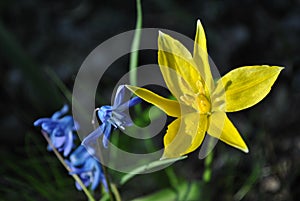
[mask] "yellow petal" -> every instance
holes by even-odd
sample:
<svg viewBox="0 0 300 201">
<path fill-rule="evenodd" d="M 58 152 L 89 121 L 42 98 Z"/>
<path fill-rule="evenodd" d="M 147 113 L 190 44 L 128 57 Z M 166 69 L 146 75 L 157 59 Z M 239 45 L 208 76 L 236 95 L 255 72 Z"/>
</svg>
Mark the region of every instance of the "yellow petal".
<svg viewBox="0 0 300 201">
<path fill-rule="evenodd" d="M 179 41 L 174 39 L 170 36 L 159 31 L 158 44 L 159 49 L 158 54 L 158 62 L 160 66 L 161 71 L 167 86 L 173 95 L 179 100 L 181 95 L 188 94 L 193 94 L 198 92 L 196 83 L 201 79 L 200 74 L 195 67 L 196 65 L 190 53 Z"/>
<path fill-rule="evenodd" d="M 205 32 L 200 20 L 197 20 L 197 24 L 195 40 L 194 49 L 194 56 L 198 55 L 199 51 L 201 56 L 201 52 L 207 52 L 207 44 L 206 39 Z"/>
<path fill-rule="evenodd" d="M 178 102 L 177 101 L 168 99 L 160 96 L 144 88 L 142 88 L 134 86 L 126 85 L 126 87 L 136 95 L 146 101 L 156 106 L 166 113 L 167 115 L 175 117 L 179 117 L 180 115 L 180 106 Z"/>
<path fill-rule="evenodd" d="M 276 66 L 268 66 L 265 65 L 261 66 L 251 66 L 241 67 L 233 70 L 228 73 L 219 80 L 215 91 L 220 91 L 223 87 L 225 90 L 225 102 L 226 100 L 225 111 L 228 112 L 232 112 L 241 110 L 250 107 L 254 105 L 260 101 L 270 92 L 271 88 L 278 76 L 280 72 L 283 68 Z"/>
<path fill-rule="evenodd" d="M 205 133 L 207 129 L 207 124 L 208 120 L 206 115 L 201 115 L 198 113 L 191 113 L 183 116 L 173 121 L 168 127 L 167 133 L 164 137 L 164 145 L 165 147 L 162 159 L 171 158 L 176 158 L 189 153 L 193 151 L 198 148 L 201 144 L 204 138 Z"/>
<path fill-rule="evenodd" d="M 197 27 L 196 34 L 195 38 L 194 51 L 193 55 L 195 63 L 197 64 L 197 68 L 201 75 L 204 81 L 210 92 L 213 90 L 214 83 L 213 80 L 209 63 L 209 57 L 207 51 L 207 45 L 205 33 L 204 29 L 199 19 L 197 22 Z"/>
<path fill-rule="evenodd" d="M 247 146 L 238 131 L 232 123 L 224 112 L 214 112 L 210 117 L 210 122 L 208 130 L 208 134 L 214 137 L 219 139 L 227 144 L 243 151 L 246 153 L 249 151 Z"/>
</svg>

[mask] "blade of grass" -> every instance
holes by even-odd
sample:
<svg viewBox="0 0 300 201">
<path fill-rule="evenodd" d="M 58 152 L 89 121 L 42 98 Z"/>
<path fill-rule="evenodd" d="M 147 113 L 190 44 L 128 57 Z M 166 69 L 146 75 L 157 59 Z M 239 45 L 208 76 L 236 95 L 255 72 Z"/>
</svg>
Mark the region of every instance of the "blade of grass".
<svg viewBox="0 0 300 201">
<path fill-rule="evenodd" d="M 242 200 L 251 189 L 252 187 L 257 181 L 261 175 L 262 169 L 261 164 L 257 163 L 256 163 L 252 169 L 252 171 L 250 175 L 242 186 L 234 196 L 234 200 L 238 201 Z"/>
<path fill-rule="evenodd" d="M 197 182 L 185 182 L 181 183 L 174 189 L 167 188 L 149 195 L 142 197 L 134 199 L 133 201 L 147 201 L 166 200 L 176 200 L 180 201 L 187 200 L 199 200 L 200 194 L 201 194 L 199 190 L 201 187 L 201 183 Z"/>
<path fill-rule="evenodd" d="M 79 107 L 78 101 L 72 96 L 72 93 L 67 87 L 61 80 L 53 70 L 49 68 L 46 68 L 46 72 L 50 78 L 54 83 L 60 90 L 66 98 L 69 103 L 70 104 L 74 103 L 73 107 L 80 113 L 83 118 L 84 116 L 87 121 L 91 121 L 90 116 L 86 111 L 81 108 L 83 107 Z"/>
</svg>

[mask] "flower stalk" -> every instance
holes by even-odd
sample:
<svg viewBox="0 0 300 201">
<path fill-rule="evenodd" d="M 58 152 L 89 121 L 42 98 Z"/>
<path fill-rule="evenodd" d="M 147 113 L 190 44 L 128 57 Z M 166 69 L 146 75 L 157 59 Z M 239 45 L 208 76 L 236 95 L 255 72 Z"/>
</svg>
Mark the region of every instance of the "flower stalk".
<svg viewBox="0 0 300 201">
<path fill-rule="evenodd" d="M 52 149 L 54 153 L 58 159 L 68 172 L 71 172 L 71 170 L 65 162 L 63 158 L 55 147 L 52 143 L 48 135 L 45 131 L 41 130 L 41 132 L 49 145 Z M 88 189 L 85 186 L 82 182 L 80 178 L 75 174 L 71 174 L 75 181 L 79 184 L 90 201 L 95 201 L 95 200 Z"/>
</svg>

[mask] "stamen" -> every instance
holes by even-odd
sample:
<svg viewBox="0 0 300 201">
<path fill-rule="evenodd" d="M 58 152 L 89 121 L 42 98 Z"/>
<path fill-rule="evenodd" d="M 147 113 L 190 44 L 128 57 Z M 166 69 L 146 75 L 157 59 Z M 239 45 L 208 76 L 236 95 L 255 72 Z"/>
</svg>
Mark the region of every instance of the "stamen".
<svg viewBox="0 0 300 201">
<path fill-rule="evenodd" d="M 196 85 L 199 91 L 199 94 L 205 94 L 205 88 L 204 90 L 205 83 L 204 85 L 203 81 L 199 80 L 196 82 Z"/>
<path fill-rule="evenodd" d="M 211 104 L 208 100 L 205 95 L 201 94 L 199 94 L 197 98 L 197 103 L 199 112 L 202 114 L 209 114 L 211 109 Z"/>
</svg>

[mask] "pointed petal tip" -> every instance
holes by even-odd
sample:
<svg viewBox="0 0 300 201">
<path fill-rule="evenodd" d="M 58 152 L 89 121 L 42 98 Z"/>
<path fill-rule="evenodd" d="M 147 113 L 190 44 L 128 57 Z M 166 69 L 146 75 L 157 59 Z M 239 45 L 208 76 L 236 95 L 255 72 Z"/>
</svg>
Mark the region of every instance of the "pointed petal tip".
<svg viewBox="0 0 300 201">
<path fill-rule="evenodd" d="M 249 154 L 249 150 L 247 146 L 246 145 L 242 147 L 238 146 L 232 146 L 238 149 L 247 154 L 248 152 Z"/>
<path fill-rule="evenodd" d="M 266 65 L 262 65 L 263 67 L 276 68 L 280 71 L 286 68 L 283 66 L 276 66 L 270 65 L 264 64 Z"/>
<path fill-rule="evenodd" d="M 202 24 L 200 19 L 198 19 L 197 22 L 197 26 L 201 25 Z"/>
<path fill-rule="evenodd" d="M 161 161 L 167 159 L 165 156 L 162 156 L 159 160 Z"/>
<path fill-rule="evenodd" d="M 234 145 L 230 145 L 238 149 L 247 154 L 248 152 L 249 154 L 249 150 L 246 144 L 245 144 L 242 146 L 238 145 L 240 146 Z"/>
<path fill-rule="evenodd" d="M 160 161 L 172 158 L 167 156 L 166 157 L 165 151 L 159 160 L 160 160 Z"/>
<path fill-rule="evenodd" d="M 158 33 L 159 31 L 159 35 L 158 39 L 162 39 L 161 40 L 165 39 L 165 38 L 167 34 L 166 34 L 159 30 Z"/>
<path fill-rule="evenodd" d="M 37 121 L 34 121 L 33 125 L 35 126 L 39 126 L 40 121 L 39 120 L 35 120 Z"/>
<path fill-rule="evenodd" d="M 163 32 L 159 30 L 159 32 L 158 30 L 159 36 L 163 36 L 164 33 Z"/>
<path fill-rule="evenodd" d="M 180 155 L 176 156 L 171 154 L 171 155 L 167 152 L 165 150 L 164 152 L 160 159 L 158 160 L 162 160 L 173 159 L 179 158 L 182 156 Z"/>
<path fill-rule="evenodd" d="M 245 148 L 241 150 L 245 153 L 249 153 L 249 151 L 248 147 Z"/>
<path fill-rule="evenodd" d="M 161 161 L 164 160 L 172 159 L 176 160 L 176 159 L 180 160 L 189 157 L 186 155 L 182 155 L 175 157 L 177 156 L 166 156 L 165 153 L 164 153 L 159 160 Z"/>
</svg>

